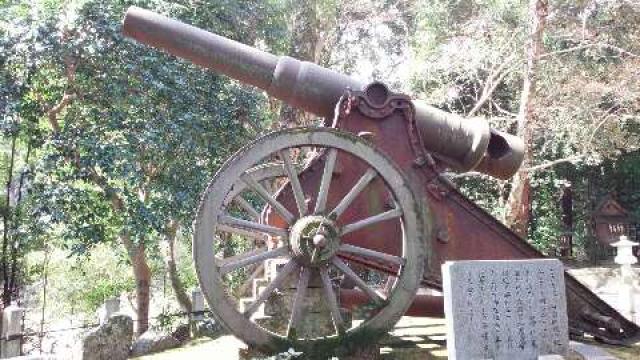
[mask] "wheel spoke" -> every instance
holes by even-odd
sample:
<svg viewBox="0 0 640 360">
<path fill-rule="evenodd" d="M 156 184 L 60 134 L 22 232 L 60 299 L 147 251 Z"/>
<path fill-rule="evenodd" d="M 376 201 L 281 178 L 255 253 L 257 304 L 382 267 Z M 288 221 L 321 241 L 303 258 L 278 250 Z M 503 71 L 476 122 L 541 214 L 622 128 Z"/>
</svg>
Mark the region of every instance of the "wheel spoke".
<svg viewBox="0 0 640 360">
<path fill-rule="evenodd" d="M 246 174 L 241 176 L 241 180 L 248 186 L 254 190 L 261 197 L 279 213 L 288 224 L 292 224 L 295 218 L 283 205 L 279 202 L 260 184 L 252 177 Z"/>
<path fill-rule="evenodd" d="M 396 280 L 397 282 L 397 277 L 390 275 L 389 275 L 386 281 L 384 286 L 383 293 L 388 297 L 395 284 Z"/>
<path fill-rule="evenodd" d="M 366 333 L 373 328 L 381 333 L 391 328 L 399 310 L 408 308 L 419 286 L 426 246 L 420 239 L 423 221 L 432 222 L 431 214 L 414 211 L 417 199 L 405 176 L 390 159 L 367 142 L 334 129 L 313 128 L 283 130 L 261 137 L 239 151 L 225 163 L 212 179 L 203 195 L 194 226 L 194 261 L 211 309 L 221 322 L 233 326 L 233 332 L 247 342 L 261 348 L 269 348 L 275 340 L 279 344 L 300 344 L 315 348 L 327 342 L 343 341 L 352 331 Z M 365 314 L 368 320 L 349 322 L 344 308 L 353 305 L 338 286 L 336 277 L 354 285 L 357 291 L 353 295 L 373 308 Z M 366 232 L 374 232 L 388 225 L 402 228 L 396 239 L 382 239 L 395 246 L 377 246 L 375 242 L 360 241 L 356 238 Z M 388 282 L 387 292 L 383 291 L 383 284 L 372 283 L 358 268 L 358 264 L 395 278 Z M 222 255 L 226 246 L 221 246 L 220 238 L 235 241 L 242 237 L 246 246 L 228 255 Z M 313 329 L 308 327 L 309 315 L 320 315 L 331 329 Z M 357 210 L 369 201 L 385 205 L 368 212 L 357 214 Z M 284 317 L 283 327 L 270 323 L 264 316 Z M 317 155 L 304 157 L 307 147 L 317 147 Z M 278 316 L 277 305 L 283 301 L 288 305 Z M 352 170 L 352 176 L 343 177 L 342 170 Z M 312 310 L 310 301 L 321 308 Z M 297 248 L 294 256 L 290 242 Z M 310 261 L 316 248 L 315 262 Z M 394 199 L 398 204 L 384 204 Z M 309 314 L 313 310 L 321 313 Z"/>
<path fill-rule="evenodd" d="M 240 196 L 238 196 L 233 199 L 234 203 L 235 202 L 246 211 L 248 212 L 251 217 L 255 220 L 261 219 L 260 218 L 260 213 L 256 210 L 253 207 L 250 203 Z"/>
<path fill-rule="evenodd" d="M 219 268 L 220 275 L 223 275 L 240 268 L 262 261 L 269 259 L 287 255 L 288 251 L 288 247 L 279 247 L 274 249 L 265 251 L 264 248 L 254 250 L 235 256 L 223 260 Z"/>
<path fill-rule="evenodd" d="M 246 230 L 252 230 L 262 232 L 271 235 L 285 238 L 289 235 L 286 230 L 269 225 L 255 222 L 247 220 L 241 219 L 236 218 L 229 215 L 220 215 L 218 219 L 218 228 L 224 231 L 228 230 L 231 232 L 237 232 L 233 230 L 238 228 Z"/>
<path fill-rule="evenodd" d="M 328 194 L 329 189 L 335 165 L 337 154 L 337 149 L 332 148 L 328 150 L 325 160 L 324 168 L 314 210 L 314 214 L 318 214 L 324 212 L 326 205 Z"/>
<path fill-rule="evenodd" d="M 266 288 L 262 291 L 257 299 L 246 309 L 244 313 L 245 317 L 250 317 L 268 298 L 273 292 L 280 287 L 289 274 L 290 274 L 295 270 L 299 268 L 299 266 L 296 261 L 292 259 L 280 270 L 276 276 Z"/>
<path fill-rule="evenodd" d="M 350 224 L 344 226 L 340 234 L 341 236 L 349 233 L 363 228 L 380 222 L 396 218 L 402 215 L 402 211 L 398 208 L 394 208 L 394 209 L 378 214 Z"/>
<path fill-rule="evenodd" d="M 290 151 L 286 149 L 279 152 L 283 160 L 285 169 L 289 179 L 296 203 L 298 209 L 299 217 L 302 217 L 306 215 L 306 205 L 305 198 L 296 169 L 294 167 L 291 161 L 290 155 Z"/>
<path fill-rule="evenodd" d="M 274 194 L 276 190 L 274 188 L 274 179 L 268 179 L 260 181 L 260 184 L 266 189 L 269 194 Z"/>
<path fill-rule="evenodd" d="M 336 296 L 329 276 L 327 267 L 323 267 L 319 270 L 320 274 L 324 291 L 334 324 L 336 330 L 338 334 L 342 334 L 345 332 L 344 323 L 338 305 Z"/>
<path fill-rule="evenodd" d="M 296 337 L 295 330 L 297 327 L 302 309 L 311 273 L 310 269 L 305 267 L 302 271 L 298 280 L 296 292 L 292 307 L 291 313 L 288 326 L 287 333 L 287 338 L 292 338 Z"/>
<path fill-rule="evenodd" d="M 343 244 L 339 247 L 339 251 L 342 251 L 374 259 L 392 263 L 400 266 L 404 265 L 405 261 L 402 257 L 397 256 L 361 247 L 348 244 Z"/>
<path fill-rule="evenodd" d="M 378 305 L 383 304 L 385 300 L 376 292 L 371 288 L 344 262 L 335 256 L 332 260 L 333 265 L 341 271 L 347 277 L 354 281 L 356 286 L 358 286 L 364 292 Z"/>
<path fill-rule="evenodd" d="M 265 241 L 267 235 L 261 232 L 252 231 L 241 228 L 219 223 L 217 226 L 217 230 L 230 233 L 263 241 Z"/>
<path fill-rule="evenodd" d="M 336 207 L 328 216 L 336 219 L 342 214 L 361 192 L 377 175 L 376 171 L 370 167 L 365 173 L 358 181 L 350 191 L 346 194 L 342 200 Z"/>
</svg>

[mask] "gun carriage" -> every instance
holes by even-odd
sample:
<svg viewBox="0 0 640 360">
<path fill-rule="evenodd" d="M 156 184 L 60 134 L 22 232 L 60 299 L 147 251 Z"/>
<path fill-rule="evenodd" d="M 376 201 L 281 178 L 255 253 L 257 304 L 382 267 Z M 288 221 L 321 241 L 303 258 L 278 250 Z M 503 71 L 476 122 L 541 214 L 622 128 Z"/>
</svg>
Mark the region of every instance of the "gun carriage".
<svg viewBox="0 0 640 360">
<path fill-rule="evenodd" d="M 242 148 L 221 167 L 204 192 L 195 223 L 194 258 L 200 285 L 215 316 L 237 337 L 261 350 L 276 351 L 291 347 L 314 348 L 353 343 L 387 332 L 403 315 L 424 316 L 443 316 L 443 298 L 422 289 L 441 290 L 440 265 L 447 260 L 543 258 L 542 254 L 460 193 L 443 173 L 450 171 L 463 172 L 473 170 L 505 180 L 517 172 L 523 158 L 523 142 L 518 138 L 491 128 L 483 119 L 465 119 L 391 91 L 381 83 L 364 84 L 349 77 L 311 63 L 284 56 L 277 56 L 139 8 L 129 8 L 123 23 L 124 35 L 266 91 L 269 95 L 325 119 L 323 127 L 287 129 L 270 133 Z M 640 333 L 638 328 L 566 273 L 570 333 L 574 336 L 590 335 L 609 343 L 622 344 L 634 341 Z M 278 315 L 285 319 L 284 326 L 267 326 L 255 314 L 267 312 L 272 297 L 287 293 L 284 310 L 278 309 Z M 310 332 L 304 318 L 313 318 L 312 303 L 317 301 L 329 315 L 330 331 L 319 334 Z M 237 298 L 237 290 L 231 289 L 229 280 L 236 272 L 251 273 L 240 293 L 254 286 L 255 296 L 247 302 Z M 244 252 L 228 255 L 222 249 L 231 236 L 244 238 L 251 246 Z M 255 277 L 271 265 L 279 268 L 257 286 Z M 378 274 L 378 285 L 361 275 L 369 270 Z"/>
</svg>

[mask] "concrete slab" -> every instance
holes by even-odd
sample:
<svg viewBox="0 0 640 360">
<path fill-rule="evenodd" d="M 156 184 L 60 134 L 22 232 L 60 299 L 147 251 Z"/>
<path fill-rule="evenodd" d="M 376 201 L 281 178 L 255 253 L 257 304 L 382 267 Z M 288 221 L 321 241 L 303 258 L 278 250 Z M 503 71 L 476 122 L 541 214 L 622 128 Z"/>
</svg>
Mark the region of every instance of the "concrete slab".
<svg viewBox="0 0 640 360">
<path fill-rule="evenodd" d="M 585 360 L 619 360 L 618 358 L 613 356 L 605 351 L 597 347 L 590 345 L 574 341 L 570 341 L 570 348 L 574 351 L 581 355 Z"/>
</svg>

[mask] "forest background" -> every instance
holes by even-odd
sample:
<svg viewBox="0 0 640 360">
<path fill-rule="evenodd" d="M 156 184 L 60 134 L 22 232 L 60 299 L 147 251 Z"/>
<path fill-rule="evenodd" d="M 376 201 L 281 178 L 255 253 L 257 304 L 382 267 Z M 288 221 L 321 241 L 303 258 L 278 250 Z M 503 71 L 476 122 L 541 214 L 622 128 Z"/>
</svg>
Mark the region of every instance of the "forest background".
<svg viewBox="0 0 640 360">
<path fill-rule="evenodd" d="M 589 260 L 595 243 L 592 225 L 593 210 L 602 199 L 611 195 L 630 212 L 631 218 L 640 219 L 640 2 L 632 0 L 369 0 L 339 1 L 335 0 L 85 1 L 0 1 L 0 195 L 2 308 L 29 297 L 42 312 L 43 321 L 52 323 L 61 318 L 89 319 L 105 299 L 124 294 L 137 312 L 139 334 L 147 328 L 149 316 L 158 308 L 191 311 L 188 290 L 197 285 L 190 256 L 192 222 L 199 196 L 216 169 L 241 145 L 277 128 L 318 124 L 318 120 L 290 108 L 256 90 L 122 37 L 121 20 L 128 6 L 137 5 L 267 51 L 309 60 L 368 81 L 381 80 L 394 89 L 470 119 L 483 116 L 495 127 L 523 137 L 527 149 L 522 170 L 511 180 L 501 181 L 475 173 L 449 175 L 467 196 L 545 253 L 556 256 L 560 237 L 572 233 L 574 259 Z M 573 207 L 563 212 L 561 197 L 570 191 Z M 571 215 L 573 226 L 567 229 L 562 220 Z"/>
</svg>

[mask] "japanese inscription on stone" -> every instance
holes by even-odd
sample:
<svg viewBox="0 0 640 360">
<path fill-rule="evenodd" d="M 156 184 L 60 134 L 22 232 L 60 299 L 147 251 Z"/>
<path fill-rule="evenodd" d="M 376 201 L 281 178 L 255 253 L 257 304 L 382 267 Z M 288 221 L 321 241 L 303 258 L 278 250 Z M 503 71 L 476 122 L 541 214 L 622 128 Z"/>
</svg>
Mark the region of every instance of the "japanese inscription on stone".
<svg viewBox="0 0 640 360">
<path fill-rule="evenodd" d="M 553 259 L 541 259 L 539 260 L 508 260 L 454 261 L 445 263 L 442 267 L 447 325 L 447 346 L 450 359 L 466 360 L 487 359 L 537 359 L 539 355 L 552 354 L 566 355 L 569 349 L 568 328 L 563 265 L 560 261 Z"/>
</svg>

